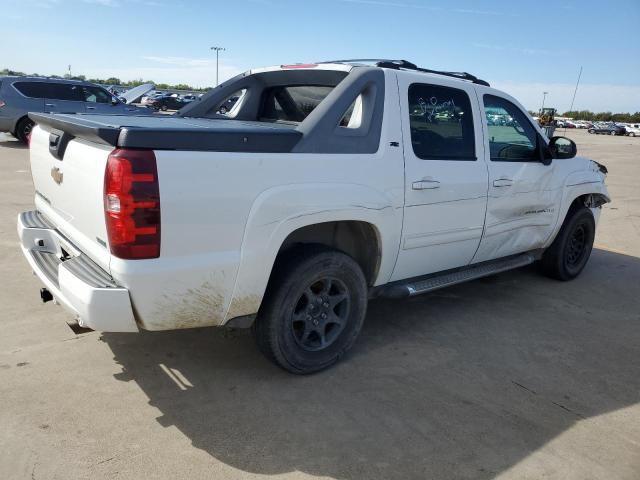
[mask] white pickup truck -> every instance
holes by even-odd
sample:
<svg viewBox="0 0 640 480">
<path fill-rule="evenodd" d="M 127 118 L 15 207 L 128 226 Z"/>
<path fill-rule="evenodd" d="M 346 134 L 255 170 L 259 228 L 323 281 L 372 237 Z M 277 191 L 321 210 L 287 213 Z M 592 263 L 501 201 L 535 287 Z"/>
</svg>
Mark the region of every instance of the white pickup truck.
<svg viewBox="0 0 640 480">
<path fill-rule="evenodd" d="M 380 60 L 287 65 L 248 71 L 224 83 L 171 117 L 31 114 L 37 125 L 31 137 L 30 158 L 35 191 L 35 210 L 18 215 L 18 228 L 23 254 L 46 288 L 41 289 L 42 300 L 55 300 L 71 311 L 82 326 L 104 331 L 166 330 L 210 326 L 253 327 L 260 349 L 280 366 L 294 373 L 309 373 L 332 365 L 352 346 L 362 326 L 369 297 L 406 297 L 540 261 L 542 271 L 559 280 L 570 280 L 581 272 L 590 256 L 601 205 L 610 201 L 605 183 L 606 167 L 576 155 L 576 144 L 562 136 L 548 139 L 516 100 L 469 74 L 425 70 L 405 61 Z"/>
</svg>

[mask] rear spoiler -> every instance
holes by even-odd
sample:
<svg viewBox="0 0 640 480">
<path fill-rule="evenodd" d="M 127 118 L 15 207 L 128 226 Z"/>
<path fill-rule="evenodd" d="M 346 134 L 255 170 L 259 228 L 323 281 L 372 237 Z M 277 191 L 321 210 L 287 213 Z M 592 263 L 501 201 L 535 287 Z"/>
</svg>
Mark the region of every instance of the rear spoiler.
<svg viewBox="0 0 640 480">
<path fill-rule="evenodd" d="M 295 129 L 269 124 L 261 124 L 257 122 L 245 122 L 222 119 L 199 120 L 204 124 L 194 125 L 185 118 L 169 116 L 154 117 L 150 116 L 139 117 L 122 115 L 98 115 L 29 113 L 29 117 L 46 130 L 57 135 L 65 134 L 66 139 L 82 138 L 95 143 L 124 148 L 140 148 L 158 150 L 210 151 L 262 153 L 289 153 L 304 135 Z M 140 125 L 126 125 L 126 123 L 137 123 Z"/>
</svg>

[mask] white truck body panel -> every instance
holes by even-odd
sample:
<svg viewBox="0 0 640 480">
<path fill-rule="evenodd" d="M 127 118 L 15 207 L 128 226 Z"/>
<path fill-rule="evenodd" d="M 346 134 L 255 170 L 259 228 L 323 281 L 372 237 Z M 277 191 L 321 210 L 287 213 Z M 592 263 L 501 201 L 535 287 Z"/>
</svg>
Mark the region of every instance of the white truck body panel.
<svg viewBox="0 0 640 480">
<path fill-rule="evenodd" d="M 592 192 L 608 197 L 603 175 L 594 162 L 580 157 L 543 164 L 538 162 L 492 162 L 489 153 L 488 125 L 482 102 L 484 92 L 505 98 L 519 106 L 513 98 L 490 88 L 441 76 L 384 69 L 384 110 L 379 146 L 376 153 L 270 153 L 155 150 L 161 202 L 161 257 L 147 260 L 124 260 L 110 254 L 105 224 L 103 196 L 105 164 L 112 147 L 76 138 L 69 143 L 62 163 L 49 154 L 47 130 L 35 127 L 31 145 L 31 163 L 36 192 L 36 207 L 59 233 L 112 277 L 120 293 L 104 293 L 121 296 L 112 309 L 99 297 L 99 320 L 85 324 L 102 330 L 131 331 L 137 328 L 160 330 L 221 325 L 233 318 L 255 314 L 260 307 L 277 254 L 291 233 L 306 226 L 339 221 L 360 221 L 371 225 L 377 235 L 379 262 L 371 287 L 550 246 L 573 199 Z M 446 86 L 466 91 L 471 101 L 475 138 L 476 161 L 421 160 L 412 149 L 407 90 L 412 83 Z M 61 263 L 58 287 L 30 260 L 31 267 L 70 311 L 86 317 L 93 292 L 72 279 Z M 36 232 L 19 225 L 25 255 L 29 258 Z M 52 181 L 51 170 L 60 165 L 65 178 L 61 186 Z M 322 69 L 350 71 L 351 65 L 321 65 Z M 277 71 L 279 67 L 255 70 L 249 73 Z M 130 303 L 122 301 L 122 292 L 127 292 Z M 108 316 L 115 317 L 110 327 Z"/>
</svg>

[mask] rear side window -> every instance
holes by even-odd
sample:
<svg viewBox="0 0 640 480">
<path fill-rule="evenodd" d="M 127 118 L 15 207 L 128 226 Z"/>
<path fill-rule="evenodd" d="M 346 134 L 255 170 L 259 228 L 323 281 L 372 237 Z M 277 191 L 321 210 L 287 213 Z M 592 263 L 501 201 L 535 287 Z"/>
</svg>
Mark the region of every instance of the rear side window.
<svg viewBox="0 0 640 480">
<path fill-rule="evenodd" d="M 259 118 L 262 121 L 302 122 L 326 97 L 333 90 L 333 86 L 298 85 L 296 86 L 277 86 L 266 89 L 263 93 L 261 108 Z"/>
<path fill-rule="evenodd" d="M 503 98 L 486 94 L 483 99 L 488 128 L 490 155 L 492 161 L 513 161 L 517 162 L 528 161 L 540 161 L 537 145 L 538 139 L 536 130 L 521 109 L 509 101 Z"/>
<path fill-rule="evenodd" d="M 45 98 L 49 97 L 52 92 L 50 88 L 51 84 L 43 82 L 15 82 L 13 85 L 15 89 L 23 95 L 30 98 Z"/>
<path fill-rule="evenodd" d="M 412 147 L 416 156 L 421 159 L 454 160 L 476 160 L 475 149 L 475 139 L 471 105 L 468 95 L 462 90 L 448 87 L 424 84 L 412 84 L 408 91 L 408 99 Z"/>
</svg>

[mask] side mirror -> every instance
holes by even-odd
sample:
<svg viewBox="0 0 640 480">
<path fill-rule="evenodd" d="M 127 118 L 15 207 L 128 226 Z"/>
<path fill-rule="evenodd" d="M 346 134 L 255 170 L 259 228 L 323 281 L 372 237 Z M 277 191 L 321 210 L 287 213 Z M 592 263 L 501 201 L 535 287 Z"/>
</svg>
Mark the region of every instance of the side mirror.
<svg viewBox="0 0 640 480">
<path fill-rule="evenodd" d="M 118 105 L 120 102 L 118 98 L 114 96 L 114 97 L 111 98 L 111 104 L 114 105 Z"/>
<path fill-rule="evenodd" d="M 559 136 L 555 136 L 550 139 L 548 146 L 549 151 L 553 159 L 569 159 L 575 157 L 577 153 L 577 147 L 575 143 L 570 139 L 565 137 Z"/>
</svg>

